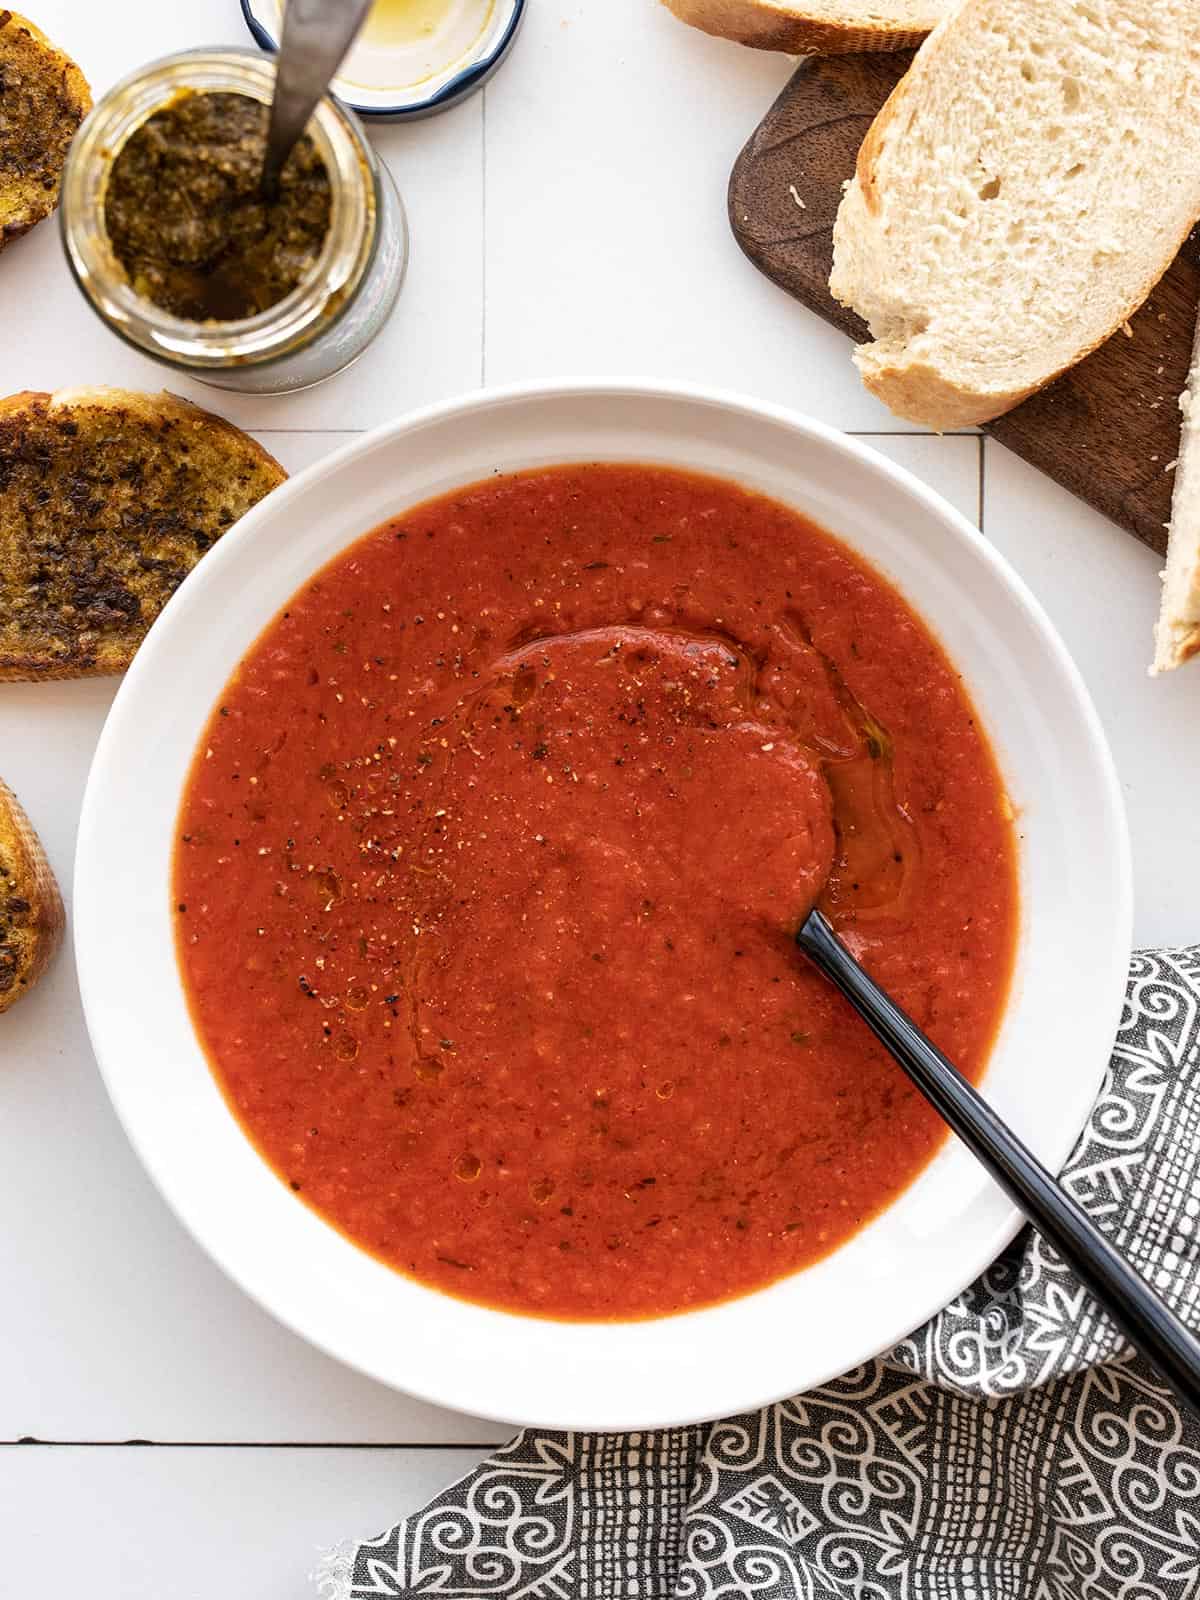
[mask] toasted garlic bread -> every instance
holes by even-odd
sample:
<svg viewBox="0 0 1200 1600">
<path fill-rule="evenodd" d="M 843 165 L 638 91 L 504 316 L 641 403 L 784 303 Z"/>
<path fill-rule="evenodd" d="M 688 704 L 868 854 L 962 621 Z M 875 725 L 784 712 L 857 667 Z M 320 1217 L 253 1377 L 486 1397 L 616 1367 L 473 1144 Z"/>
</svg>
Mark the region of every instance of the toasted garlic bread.
<svg viewBox="0 0 1200 1600">
<path fill-rule="evenodd" d="M 800 55 L 853 53 L 904 49 L 917 45 L 949 9 L 950 0 L 663 0 L 678 18 L 704 31 L 748 46 Z"/>
<path fill-rule="evenodd" d="M 235 426 L 169 393 L 150 395 L 105 387 L 45 393 L 24 392 L 0 401 L 0 681 L 116 674 L 127 668 L 148 629 L 176 587 L 222 534 L 287 475 L 273 457 Z"/>
<path fill-rule="evenodd" d="M 62 172 L 71 139 L 92 103 L 89 87 L 80 69 L 31 22 L 11 10 L 0 8 L 0 249 L 50 214 L 57 205 Z"/>
<path fill-rule="evenodd" d="M 64 927 L 64 912 L 58 888 L 44 851 L 23 810 L 10 789 L 0 779 L 0 1014 L 7 1010 L 36 983 L 59 945 Z"/>
</svg>

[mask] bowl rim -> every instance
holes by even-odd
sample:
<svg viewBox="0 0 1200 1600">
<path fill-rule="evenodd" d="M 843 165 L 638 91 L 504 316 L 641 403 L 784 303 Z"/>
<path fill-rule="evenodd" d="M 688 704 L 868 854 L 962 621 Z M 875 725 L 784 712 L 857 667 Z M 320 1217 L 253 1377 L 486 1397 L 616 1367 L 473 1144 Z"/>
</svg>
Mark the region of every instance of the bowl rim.
<svg viewBox="0 0 1200 1600">
<path fill-rule="evenodd" d="M 1101 789 L 1096 806 L 1106 808 L 1111 837 L 1113 995 L 1106 1036 L 1115 1037 L 1132 943 L 1133 891 L 1132 853 L 1121 789 L 1102 725 L 1080 673 L 1042 606 L 1006 559 L 963 514 L 909 471 L 849 434 L 787 407 L 715 386 L 637 378 L 562 378 L 483 388 L 415 409 L 358 437 L 294 475 L 245 515 L 172 597 L 149 633 L 161 639 L 229 563 L 241 561 L 259 521 L 283 517 L 316 486 L 396 438 L 445 421 L 525 402 L 560 404 L 589 399 L 675 401 L 731 412 L 804 435 L 886 480 L 968 544 L 1033 626 L 1073 702 Z M 74 876 L 74 942 L 85 1020 L 102 1079 L 126 1135 L 159 1193 L 200 1248 L 258 1305 L 310 1344 L 374 1380 L 433 1404 L 517 1425 L 610 1431 L 681 1426 L 767 1405 L 799 1392 L 794 1385 L 764 1393 L 750 1374 L 736 1399 L 696 1412 L 595 1410 L 590 1392 L 581 1391 L 569 1414 L 493 1405 L 475 1391 L 466 1399 L 453 1383 L 397 1376 L 305 1326 L 302 1317 L 279 1307 L 211 1243 L 201 1220 L 187 1213 L 170 1188 L 167 1171 L 134 1126 L 131 1112 L 102 1028 L 105 998 L 94 982 L 88 929 L 98 912 L 93 880 L 101 872 L 94 853 L 86 847 L 98 821 L 112 750 L 121 738 L 143 678 L 157 665 L 144 645 L 120 687 L 101 732 L 85 787 Z M 1026 1220 L 1005 1197 L 997 1225 L 957 1262 L 953 1274 L 921 1303 L 921 1310 L 881 1341 L 878 1334 L 846 1345 L 846 1356 L 833 1368 L 802 1380 L 810 1390 L 878 1355 L 939 1311 L 979 1275 L 1013 1239 Z M 1058 1172 L 1077 1140 L 1107 1067 L 1107 1056 L 1097 1061 L 1095 1081 L 1070 1116 L 1063 1116 L 1058 1138 L 1041 1155 Z M 612 1327 L 671 1326 L 703 1311 L 646 1324 L 615 1323 Z M 754 1296 L 723 1304 L 734 1307 Z M 919 614 L 920 597 L 910 597 Z"/>
<path fill-rule="evenodd" d="M 419 119 L 449 109 L 483 85 L 504 59 L 524 18 L 527 0 L 497 0 L 498 4 L 508 6 L 509 14 L 494 42 L 484 53 L 472 59 L 432 94 L 389 104 L 367 103 L 331 88 L 336 98 L 362 118 L 395 123 Z M 272 55 L 278 51 L 278 40 L 257 14 L 255 0 L 239 0 L 243 19 L 252 37 L 263 51 Z"/>
</svg>

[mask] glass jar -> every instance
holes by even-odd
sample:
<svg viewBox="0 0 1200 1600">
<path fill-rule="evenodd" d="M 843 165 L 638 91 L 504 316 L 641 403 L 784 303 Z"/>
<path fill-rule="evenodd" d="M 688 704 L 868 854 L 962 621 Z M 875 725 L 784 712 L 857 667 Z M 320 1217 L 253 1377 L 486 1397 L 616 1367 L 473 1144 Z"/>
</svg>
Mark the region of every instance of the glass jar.
<svg viewBox="0 0 1200 1600">
<path fill-rule="evenodd" d="M 289 294 L 265 311 L 242 320 L 195 322 L 176 317 L 135 292 L 109 241 L 104 220 L 105 195 L 112 164 L 127 139 L 147 118 L 186 91 L 239 93 L 269 104 L 274 82 L 274 62 L 253 51 L 230 48 L 188 51 L 156 61 L 127 76 L 103 97 L 83 123 L 71 147 L 63 176 L 60 216 L 66 258 L 86 299 L 103 321 L 126 342 L 164 363 L 218 387 L 258 393 L 281 393 L 312 386 L 344 368 L 361 354 L 383 325 L 399 292 L 407 261 L 408 233 L 402 202 L 386 167 L 378 160 L 353 113 L 329 96 L 320 103 L 307 128 L 332 183 L 329 228 L 314 267 Z"/>
</svg>

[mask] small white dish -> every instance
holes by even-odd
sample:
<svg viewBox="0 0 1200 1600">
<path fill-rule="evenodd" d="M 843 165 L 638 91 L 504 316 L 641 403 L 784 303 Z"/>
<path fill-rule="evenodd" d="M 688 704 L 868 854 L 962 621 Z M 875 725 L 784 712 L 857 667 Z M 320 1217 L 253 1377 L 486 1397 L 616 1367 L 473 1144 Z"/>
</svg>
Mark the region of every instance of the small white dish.
<svg viewBox="0 0 1200 1600">
<path fill-rule="evenodd" d="M 503 61 L 523 20 L 526 0 L 377 0 L 332 87 L 334 94 L 364 117 L 390 121 L 412 120 L 450 108 L 480 88 Z M 284 0 L 240 0 L 248 30 L 263 49 L 272 52 L 278 49 Z"/>
<path fill-rule="evenodd" d="M 1102 1080 L 1123 999 L 1131 932 L 1131 862 L 1118 783 L 1094 709 L 1062 643 L 1020 579 L 962 516 L 905 471 L 825 425 L 749 400 L 691 388 L 605 382 L 516 387 L 444 403 L 376 430 L 292 479 L 244 517 L 185 582 L 156 623 L 120 689 L 96 752 L 78 838 L 74 925 L 83 1001 L 100 1068 L 126 1131 L 161 1192 L 202 1246 L 253 1297 L 311 1342 L 381 1381 L 437 1403 L 514 1422 L 607 1430 L 671 1425 L 755 1407 L 822 1382 L 889 1346 L 958 1293 L 1016 1233 L 1018 1213 L 953 1140 L 891 1208 L 826 1260 L 751 1296 L 681 1316 L 630 1324 L 572 1324 L 510 1315 L 452 1299 L 394 1272 L 359 1250 L 296 1199 L 261 1160 L 227 1109 L 192 1030 L 174 953 L 168 895 L 177 806 L 197 740 L 229 673 L 265 625 L 318 566 L 390 515 L 493 472 L 574 460 L 645 460 L 724 474 L 798 507 L 866 556 L 898 585 L 943 641 L 988 727 L 1020 822 L 1023 915 L 1013 992 L 984 1083 L 989 1099 L 1052 1171 L 1066 1159 Z"/>
</svg>

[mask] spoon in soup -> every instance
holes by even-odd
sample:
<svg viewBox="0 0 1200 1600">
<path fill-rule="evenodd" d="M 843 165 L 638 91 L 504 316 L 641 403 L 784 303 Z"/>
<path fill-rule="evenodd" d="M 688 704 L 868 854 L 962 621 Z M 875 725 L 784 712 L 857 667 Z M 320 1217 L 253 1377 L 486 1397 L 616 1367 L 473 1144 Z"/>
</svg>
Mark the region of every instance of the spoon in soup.
<svg viewBox="0 0 1200 1600">
<path fill-rule="evenodd" d="M 1050 1242 L 1112 1318 L 1194 1413 L 1200 1415 L 1200 1342 L 1152 1290 L 945 1055 L 865 971 L 819 909 L 813 907 L 795 936 L 797 945 L 824 976 L 834 984 L 927 1099 L 1039 1232 Z"/>
</svg>

